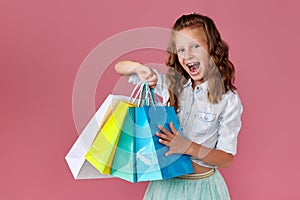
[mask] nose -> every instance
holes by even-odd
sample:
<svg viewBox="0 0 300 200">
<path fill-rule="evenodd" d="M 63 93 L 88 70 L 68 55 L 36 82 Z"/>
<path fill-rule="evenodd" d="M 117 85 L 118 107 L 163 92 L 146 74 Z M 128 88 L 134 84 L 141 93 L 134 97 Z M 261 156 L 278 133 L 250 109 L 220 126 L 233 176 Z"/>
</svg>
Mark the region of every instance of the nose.
<svg viewBox="0 0 300 200">
<path fill-rule="evenodd" d="M 194 56 L 192 51 L 190 50 L 186 50 L 184 57 L 184 58 L 186 61 L 191 60 Z"/>
</svg>

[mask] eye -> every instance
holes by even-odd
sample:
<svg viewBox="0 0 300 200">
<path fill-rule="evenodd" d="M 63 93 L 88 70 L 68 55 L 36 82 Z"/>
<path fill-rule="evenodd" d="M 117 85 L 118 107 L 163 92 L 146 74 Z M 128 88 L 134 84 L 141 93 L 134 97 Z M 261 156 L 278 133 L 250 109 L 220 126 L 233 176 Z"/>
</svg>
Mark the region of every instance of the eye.
<svg viewBox="0 0 300 200">
<path fill-rule="evenodd" d="M 191 47 L 194 49 L 200 48 L 200 45 L 199 44 L 195 44 Z"/>
<path fill-rule="evenodd" d="M 175 50 L 177 51 L 177 54 L 183 54 L 185 50 L 183 48 Z"/>
</svg>

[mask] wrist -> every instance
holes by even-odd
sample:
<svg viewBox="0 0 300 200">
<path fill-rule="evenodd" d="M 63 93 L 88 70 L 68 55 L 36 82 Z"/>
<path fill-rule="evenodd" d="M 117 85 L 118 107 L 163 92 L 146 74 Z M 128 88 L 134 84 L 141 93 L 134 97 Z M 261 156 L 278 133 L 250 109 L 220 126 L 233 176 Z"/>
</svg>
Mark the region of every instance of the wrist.
<svg viewBox="0 0 300 200">
<path fill-rule="evenodd" d="M 195 142 L 190 141 L 190 144 L 189 144 L 185 154 L 192 156 L 194 156 L 195 153 L 194 152 L 196 151 L 197 147 L 198 143 L 197 145 Z"/>
</svg>

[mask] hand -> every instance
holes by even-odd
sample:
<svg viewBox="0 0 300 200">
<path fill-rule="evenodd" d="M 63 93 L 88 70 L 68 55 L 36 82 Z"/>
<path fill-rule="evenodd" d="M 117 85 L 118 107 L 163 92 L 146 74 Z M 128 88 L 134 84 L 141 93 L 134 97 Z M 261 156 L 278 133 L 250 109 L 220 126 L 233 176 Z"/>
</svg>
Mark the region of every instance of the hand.
<svg viewBox="0 0 300 200">
<path fill-rule="evenodd" d="M 175 153 L 180 154 L 185 154 L 190 146 L 191 146 L 192 142 L 184 138 L 175 128 L 173 123 L 171 122 L 170 121 L 170 126 L 171 132 L 167 131 L 166 129 L 161 126 L 159 126 L 159 128 L 162 133 L 157 132 L 156 135 L 160 138 L 159 141 L 160 143 L 165 145 L 169 147 L 171 149 L 164 155 L 168 156 Z"/>
<path fill-rule="evenodd" d="M 139 77 L 141 81 L 148 81 L 149 87 L 154 88 L 156 86 L 158 79 L 156 74 L 150 67 L 143 65 L 141 65 L 137 67 L 136 72 Z"/>
</svg>

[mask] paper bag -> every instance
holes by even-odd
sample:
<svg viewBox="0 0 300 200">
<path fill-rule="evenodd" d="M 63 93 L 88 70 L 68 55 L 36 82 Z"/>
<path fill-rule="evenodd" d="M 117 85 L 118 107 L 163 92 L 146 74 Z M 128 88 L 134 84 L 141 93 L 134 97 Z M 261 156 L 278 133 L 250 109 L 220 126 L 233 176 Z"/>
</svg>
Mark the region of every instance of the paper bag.
<svg viewBox="0 0 300 200">
<path fill-rule="evenodd" d="M 102 174 L 88 162 L 85 160 L 85 156 L 88 150 L 91 146 L 98 132 L 103 125 L 107 120 L 113 111 L 121 101 L 129 102 L 130 98 L 125 96 L 118 95 L 114 95 L 110 94 L 107 97 L 95 114 L 88 123 L 87 125 L 81 133 L 76 141 L 68 153 L 65 158 L 74 178 L 77 179 L 81 179 L 104 178 L 109 178 L 114 177 L 109 175 L 104 175 Z"/>
</svg>

